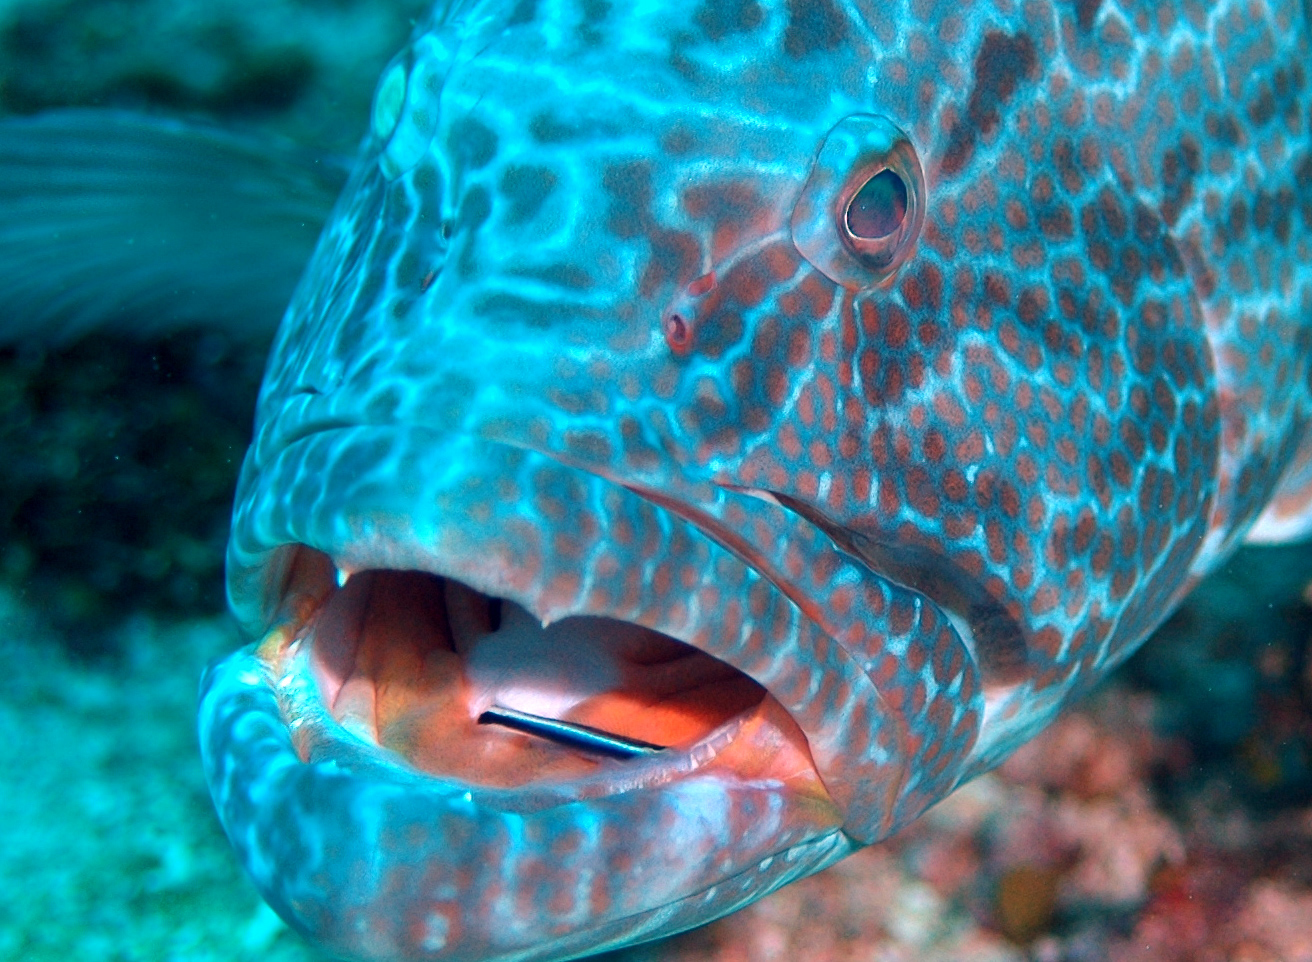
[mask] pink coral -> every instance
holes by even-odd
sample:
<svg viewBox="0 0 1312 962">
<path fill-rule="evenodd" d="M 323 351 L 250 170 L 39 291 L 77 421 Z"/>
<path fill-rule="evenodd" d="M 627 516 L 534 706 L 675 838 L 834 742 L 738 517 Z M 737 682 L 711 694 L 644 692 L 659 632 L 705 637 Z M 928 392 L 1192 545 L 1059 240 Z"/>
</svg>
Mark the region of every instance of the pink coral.
<svg viewBox="0 0 1312 962">
<path fill-rule="evenodd" d="M 1113 688 L 1061 719 L 999 770 L 965 786 L 897 837 L 804 880 L 725 920 L 653 947 L 629 950 L 628 962 L 771 962 L 775 960 L 909 962 L 1060 962 L 1074 958 L 1098 958 L 1118 962 L 1312 962 L 1312 863 L 1312 810 L 1263 821 L 1242 807 L 1226 781 L 1189 779 L 1194 760 L 1186 743 L 1153 733 L 1153 699 Z M 1149 786 L 1150 776 L 1178 778 L 1176 814 L 1169 814 Z"/>
</svg>

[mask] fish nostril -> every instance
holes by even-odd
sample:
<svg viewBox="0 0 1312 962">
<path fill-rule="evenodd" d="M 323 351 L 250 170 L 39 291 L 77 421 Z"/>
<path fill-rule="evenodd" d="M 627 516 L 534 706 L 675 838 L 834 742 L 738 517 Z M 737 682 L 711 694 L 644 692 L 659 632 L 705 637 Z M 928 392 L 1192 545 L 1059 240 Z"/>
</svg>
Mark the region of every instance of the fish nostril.
<svg viewBox="0 0 1312 962">
<path fill-rule="evenodd" d="M 687 354 L 692 349 L 696 319 L 707 311 L 703 300 L 717 288 L 717 276 L 715 271 L 711 271 L 690 282 L 676 300 L 673 308 L 665 317 L 662 324 L 663 333 L 667 344 L 673 353 L 679 356 Z"/>
<path fill-rule="evenodd" d="M 667 317 L 664 327 L 665 336 L 669 347 L 677 353 L 685 352 L 691 343 L 690 325 L 684 316 L 679 313 L 672 313 Z"/>
</svg>

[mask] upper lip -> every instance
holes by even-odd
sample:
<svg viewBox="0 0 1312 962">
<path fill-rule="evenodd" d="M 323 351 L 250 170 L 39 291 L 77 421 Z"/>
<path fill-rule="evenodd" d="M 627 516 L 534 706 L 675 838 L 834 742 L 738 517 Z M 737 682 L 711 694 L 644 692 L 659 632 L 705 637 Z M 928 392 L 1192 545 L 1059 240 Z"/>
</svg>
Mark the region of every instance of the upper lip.
<svg viewBox="0 0 1312 962">
<path fill-rule="evenodd" d="M 270 426 L 264 451 L 243 480 L 230 553 L 230 586 L 234 609 L 257 631 L 272 616 L 268 557 L 279 544 L 306 543 L 350 568 L 412 568 L 450 575 L 485 593 L 515 600 L 546 622 L 585 612 L 645 624 L 729 663 L 768 689 L 805 732 L 828 791 L 849 816 L 846 827 L 858 837 L 874 841 L 903 817 L 897 805 L 912 764 L 936 742 L 937 765 L 906 802 L 913 806 L 939 780 L 953 777 L 940 738 L 969 749 L 972 708 L 976 682 L 969 658 L 926 649 L 953 630 L 941 607 L 838 551 L 827 534 L 798 514 L 722 485 L 686 480 L 673 464 L 636 481 L 614 477 L 563 454 L 458 430 L 345 417 L 317 405 Z M 585 509 L 554 500 L 557 522 L 537 512 L 538 479 L 545 471 L 549 484 L 580 492 Z M 609 556 L 612 572 L 626 572 L 624 594 L 578 565 Z M 885 634 L 878 614 L 896 599 L 911 626 Z M 300 451 L 329 433 L 364 431 L 356 440 Z M 874 679 L 878 674 L 909 700 L 890 707 Z M 497 480 L 504 479 L 524 508 L 495 500 Z M 692 541 L 683 527 L 658 518 L 678 518 L 698 534 Z M 371 474 L 374 447 L 389 453 Z M 910 724 L 931 726 L 925 737 L 912 737 Z M 631 532 L 615 541 L 620 515 Z M 739 630 L 750 622 L 754 633 L 749 644 Z"/>
<path fill-rule="evenodd" d="M 804 554 L 813 558 L 816 551 L 832 552 L 864 573 L 883 581 L 887 576 L 834 542 L 832 535 L 806 515 L 752 496 L 737 485 L 713 482 L 687 483 L 677 471 L 664 471 L 659 488 L 650 478 L 623 477 L 565 453 L 507 438 L 479 436 L 483 443 L 525 450 L 633 493 L 662 511 L 684 520 L 764 578 L 819 626 L 827 624 L 822 599 L 815 597 L 770 556 L 770 547 L 756 543 L 744 529 L 748 526 L 744 519 L 752 513 L 770 512 L 769 523 L 774 529 L 787 532 L 786 539 L 796 548 L 803 539 L 809 539 L 813 550 Z M 283 410 L 269 430 L 261 448 L 266 460 L 299 442 L 328 432 L 370 428 L 443 430 L 434 426 L 368 418 L 331 409 L 329 396 L 308 396 Z M 936 600 L 922 595 L 924 603 L 944 615 L 943 608 Z"/>
<path fill-rule="evenodd" d="M 525 450 L 626 490 L 690 524 L 770 582 L 812 620 L 824 625 L 823 599 L 814 597 L 771 556 L 769 547 L 755 542 L 744 530 L 743 516 L 763 512 L 772 513 L 769 523 L 777 530 L 788 532 L 787 538 L 796 548 L 801 538 L 809 538 L 816 551 L 832 552 L 874 578 L 902 583 L 872 566 L 869 561 L 834 541 L 834 535 L 805 513 L 790 509 L 776 501 L 771 505 L 733 484 L 718 482 L 687 483 L 677 470 L 664 470 L 657 482 L 650 478 L 622 476 L 567 453 L 505 437 L 480 435 L 481 442 Z M 367 428 L 443 430 L 435 426 L 366 417 L 333 409 L 329 395 L 306 395 L 283 409 L 261 438 L 257 466 L 296 443 L 326 432 Z M 939 601 L 911 588 L 941 614 L 946 614 Z"/>
</svg>

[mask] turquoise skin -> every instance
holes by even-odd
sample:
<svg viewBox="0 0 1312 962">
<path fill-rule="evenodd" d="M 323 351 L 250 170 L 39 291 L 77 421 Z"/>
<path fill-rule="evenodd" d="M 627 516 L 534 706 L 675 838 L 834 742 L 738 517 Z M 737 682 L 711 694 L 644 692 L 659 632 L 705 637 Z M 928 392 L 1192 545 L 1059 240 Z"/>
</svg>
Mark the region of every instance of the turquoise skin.
<svg viewBox="0 0 1312 962">
<path fill-rule="evenodd" d="M 825 1 L 618 4 L 522 2 L 441 3 L 384 73 L 360 159 L 287 313 L 272 355 L 238 492 L 228 562 L 230 604 L 258 643 L 207 674 L 199 723 L 207 776 L 225 829 L 264 896 L 293 927 L 345 958 L 488 959 L 566 958 L 670 934 L 724 914 L 898 830 L 963 781 L 995 765 L 1132 652 L 1199 579 L 1242 542 L 1305 535 L 1312 492 L 1312 99 L 1304 6 L 1050 4 L 881 6 Z M 604 715 L 668 750 L 638 761 L 604 762 L 475 724 L 480 696 L 433 694 L 479 690 L 488 661 L 523 692 L 576 712 L 625 697 L 640 707 Z M 714 722 L 675 730 L 624 652 L 678 642 L 707 697 L 681 714 Z M 452 613 L 464 590 L 490 612 L 468 644 Z M 519 634 L 500 662 L 490 655 L 505 605 Z M 489 761 L 492 741 L 519 760 L 513 777 Z"/>
</svg>

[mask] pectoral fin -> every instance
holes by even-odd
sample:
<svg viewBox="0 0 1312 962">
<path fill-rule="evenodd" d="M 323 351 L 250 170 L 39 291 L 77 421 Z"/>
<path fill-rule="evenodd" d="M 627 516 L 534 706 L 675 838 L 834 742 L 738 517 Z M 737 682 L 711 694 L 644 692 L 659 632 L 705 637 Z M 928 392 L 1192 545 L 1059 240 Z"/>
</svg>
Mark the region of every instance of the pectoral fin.
<svg viewBox="0 0 1312 962">
<path fill-rule="evenodd" d="M 214 126 L 110 110 L 72 109 L 0 122 L 0 344 L 32 338 L 46 343 L 65 343 L 95 328 L 148 337 L 190 327 L 218 325 L 237 338 L 264 338 L 274 331 L 346 176 L 346 164 L 335 158 L 323 158 L 270 137 L 229 132 Z"/>
<path fill-rule="evenodd" d="M 1312 536 L 1312 431 L 1307 431 L 1301 441 L 1300 445 L 1291 462 L 1285 470 L 1276 490 L 1257 521 L 1244 539 L 1251 544 L 1277 544 L 1304 540 Z"/>
</svg>

